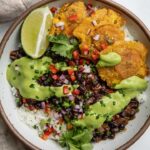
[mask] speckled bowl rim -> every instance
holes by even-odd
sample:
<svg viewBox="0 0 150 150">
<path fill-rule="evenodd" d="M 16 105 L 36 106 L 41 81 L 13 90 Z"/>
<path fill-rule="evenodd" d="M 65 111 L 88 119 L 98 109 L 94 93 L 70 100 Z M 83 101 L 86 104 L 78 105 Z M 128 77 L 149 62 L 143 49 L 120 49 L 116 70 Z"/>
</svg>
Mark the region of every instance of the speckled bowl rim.
<svg viewBox="0 0 150 150">
<path fill-rule="evenodd" d="M 15 29 L 22 20 L 33 10 L 44 5 L 48 4 L 48 3 L 56 1 L 57 0 L 44 0 L 40 2 L 39 2 L 32 6 L 23 13 L 22 13 L 10 27 L 4 36 L 0 44 L 0 58 L 2 54 L 6 44 L 9 38 Z M 117 10 L 128 16 L 130 18 L 138 25 L 145 34 L 148 40 L 150 41 L 150 32 L 148 29 L 140 19 L 135 15 L 127 9 L 119 4 L 110 0 L 96 0 L 98 1 L 111 7 L 112 7 Z M 5 122 L 13 133 L 18 138 L 27 146 L 32 149 L 40 149 L 34 145 L 22 136 L 14 127 L 9 120 L 5 112 L 1 103 L 0 101 L 0 112 Z M 140 138 L 149 126 L 150 124 L 150 117 L 149 117 L 136 135 L 127 142 L 118 148 L 116 149 L 119 150 L 124 150 L 131 146 L 134 143 Z"/>
</svg>

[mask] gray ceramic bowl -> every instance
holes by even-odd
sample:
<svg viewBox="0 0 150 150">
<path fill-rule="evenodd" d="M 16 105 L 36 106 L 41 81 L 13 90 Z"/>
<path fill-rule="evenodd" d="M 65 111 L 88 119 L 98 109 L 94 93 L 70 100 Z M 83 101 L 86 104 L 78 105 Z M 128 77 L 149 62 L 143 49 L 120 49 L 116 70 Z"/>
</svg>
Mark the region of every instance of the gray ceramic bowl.
<svg viewBox="0 0 150 150">
<path fill-rule="evenodd" d="M 9 54 L 11 50 L 16 48 L 19 42 L 19 38 L 20 28 L 23 21 L 29 13 L 33 10 L 46 4 L 50 6 L 61 6 L 62 4 L 72 0 L 61 0 L 57 1 L 51 0 L 46 0 L 36 4 L 30 8 L 25 12 L 14 22 L 5 35 L 1 43 L 0 48 L 0 57 L 1 55 L 0 64 L 0 110 L 3 117 L 5 121 L 9 127 L 14 133 L 17 137 L 32 149 L 56 150 L 63 149 L 53 141 L 44 141 L 40 139 L 35 131 L 27 126 L 19 120 L 14 98 L 11 93 L 10 89 L 10 85 L 8 83 L 6 79 L 6 69 L 8 64 L 10 63 Z M 121 133 L 117 134 L 114 140 L 109 140 L 103 141 L 94 145 L 94 150 L 98 150 L 103 149 L 107 150 L 120 149 L 126 149 L 138 139 L 144 132 L 150 124 L 150 103 L 149 99 L 150 95 L 150 83 L 149 87 L 145 93 L 144 92 L 143 99 L 146 101 L 140 105 L 140 110 L 137 114 L 135 119 L 129 122 L 127 126 L 127 130 Z M 119 5 L 111 1 L 101 0 L 93 0 L 94 4 L 98 6 L 102 6 L 109 7 L 120 12 L 127 20 L 127 27 L 130 32 L 135 39 L 140 41 L 144 43 L 149 50 L 150 48 L 150 34 L 148 30 L 142 22 L 134 15 L 130 11 Z M 148 64 L 150 68 L 150 52 L 148 58 Z"/>
</svg>

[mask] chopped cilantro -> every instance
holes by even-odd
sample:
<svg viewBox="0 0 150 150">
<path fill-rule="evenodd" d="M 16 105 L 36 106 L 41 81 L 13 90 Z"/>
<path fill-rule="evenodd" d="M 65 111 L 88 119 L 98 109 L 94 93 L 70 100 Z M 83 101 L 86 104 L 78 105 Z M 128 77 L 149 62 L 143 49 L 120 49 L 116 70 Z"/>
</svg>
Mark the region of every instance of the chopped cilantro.
<svg viewBox="0 0 150 150">
<path fill-rule="evenodd" d="M 35 88 L 35 85 L 34 84 L 30 84 L 29 88 L 30 87 L 31 88 Z"/>
<path fill-rule="evenodd" d="M 35 70 L 35 73 L 39 73 L 39 70 Z"/>
</svg>

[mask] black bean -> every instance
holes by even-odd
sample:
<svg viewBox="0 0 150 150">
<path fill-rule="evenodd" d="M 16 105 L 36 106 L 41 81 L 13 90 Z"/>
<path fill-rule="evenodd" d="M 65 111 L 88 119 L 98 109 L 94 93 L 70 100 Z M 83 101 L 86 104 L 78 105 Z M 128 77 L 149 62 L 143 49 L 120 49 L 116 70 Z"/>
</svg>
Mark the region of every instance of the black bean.
<svg viewBox="0 0 150 150">
<path fill-rule="evenodd" d="M 114 139 L 115 138 L 115 134 L 113 133 L 112 133 L 107 137 L 110 139 Z"/>
<path fill-rule="evenodd" d="M 125 129 L 125 125 L 124 124 L 120 124 L 119 127 L 120 130 L 124 130 Z"/>
<path fill-rule="evenodd" d="M 118 127 L 118 124 L 115 122 L 109 122 L 109 124 L 108 124 L 110 128 L 114 128 Z"/>
<path fill-rule="evenodd" d="M 120 130 L 119 129 L 117 126 L 116 128 L 112 128 L 111 131 L 112 133 L 116 133 Z"/>
</svg>

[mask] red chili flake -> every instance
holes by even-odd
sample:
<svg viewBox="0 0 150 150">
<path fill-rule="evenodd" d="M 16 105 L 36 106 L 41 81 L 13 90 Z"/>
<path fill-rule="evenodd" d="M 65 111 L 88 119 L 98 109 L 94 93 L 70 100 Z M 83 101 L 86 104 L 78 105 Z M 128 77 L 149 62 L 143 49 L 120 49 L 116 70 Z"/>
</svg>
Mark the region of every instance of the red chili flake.
<svg viewBox="0 0 150 150">
<path fill-rule="evenodd" d="M 57 10 L 57 8 L 55 7 L 53 7 L 50 9 L 53 14 L 55 14 Z"/>
<path fill-rule="evenodd" d="M 77 95 L 81 94 L 80 93 L 80 90 L 76 89 L 74 90 L 73 90 L 72 94 Z"/>
<path fill-rule="evenodd" d="M 68 20 L 72 22 L 76 22 L 78 18 L 77 14 L 74 14 L 70 16 L 69 15 Z"/>
<path fill-rule="evenodd" d="M 69 76 L 70 75 L 74 74 L 74 70 L 73 69 L 69 69 L 68 72 Z"/>
<path fill-rule="evenodd" d="M 59 79 L 58 75 L 54 74 L 56 75 L 52 75 L 52 77 L 54 80 L 58 80 Z"/>
<path fill-rule="evenodd" d="M 58 70 L 55 66 L 56 65 L 50 65 L 50 67 L 49 67 L 51 72 L 55 74 L 56 72 L 57 74 Z"/>
<path fill-rule="evenodd" d="M 78 50 L 74 50 L 76 51 L 73 51 L 73 58 L 76 59 L 74 60 L 79 59 L 79 54 Z"/>
<path fill-rule="evenodd" d="M 68 86 L 64 86 L 63 89 L 63 93 L 65 94 L 69 94 L 70 91 L 69 90 Z"/>
</svg>

